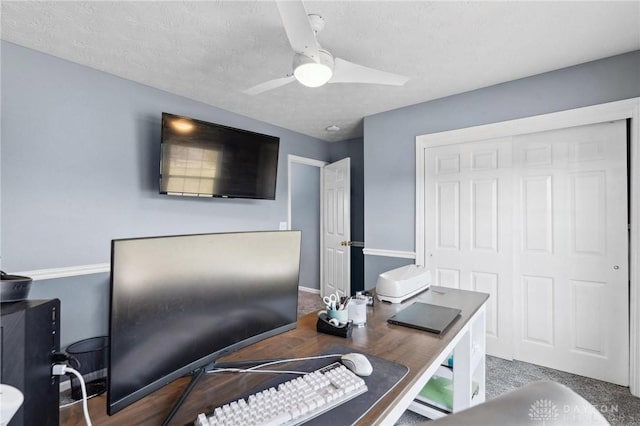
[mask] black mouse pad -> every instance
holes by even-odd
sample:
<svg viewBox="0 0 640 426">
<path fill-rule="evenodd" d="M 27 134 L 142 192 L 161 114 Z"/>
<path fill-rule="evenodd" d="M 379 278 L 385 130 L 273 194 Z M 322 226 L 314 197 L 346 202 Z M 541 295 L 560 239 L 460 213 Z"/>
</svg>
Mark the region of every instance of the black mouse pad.
<svg viewBox="0 0 640 426">
<path fill-rule="evenodd" d="M 338 406 L 319 416 L 308 421 L 304 425 L 351 425 L 358 421 L 374 405 L 404 378 L 409 370 L 406 366 L 377 357 L 366 353 L 342 346 L 333 346 L 317 355 L 341 354 L 358 352 L 366 356 L 372 365 L 373 371 L 370 376 L 362 377 L 368 387 L 368 391 L 343 404 Z M 267 367 L 270 369 L 297 370 L 311 372 L 339 361 L 339 357 L 286 363 Z M 250 395 L 272 387 L 277 387 L 281 383 L 291 380 L 296 377 L 284 374 L 268 380 L 245 394 L 235 399 L 246 398 Z"/>
</svg>

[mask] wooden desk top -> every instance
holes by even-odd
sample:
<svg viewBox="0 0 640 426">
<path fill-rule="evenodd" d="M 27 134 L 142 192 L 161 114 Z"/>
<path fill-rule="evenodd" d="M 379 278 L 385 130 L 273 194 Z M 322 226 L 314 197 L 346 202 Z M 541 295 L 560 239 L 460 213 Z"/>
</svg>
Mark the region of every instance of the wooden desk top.
<svg viewBox="0 0 640 426">
<path fill-rule="evenodd" d="M 367 327 L 354 328 L 352 337 L 347 339 L 316 332 L 317 313 L 309 314 L 299 319 L 297 328 L 252 345 L 219 360 L 228 361 L 313 356 L 334 345 L 349 346 L 359 351 L 407 366 L 410 370 L 406 377 L 373 407 L 358 424 L 365 425 L 377 424 L 422 375 L 488 298 L 488 294 L 432 286 L 428 291 L 402 304 L 377 303 L 367 310 Z M 183 377 L 160 389 L 112 416 L 106 415 L 106 398 L 104 394 L 89 400 L 89 410 L 94 425 L 144 425 L 153 426 L 160 425 L 191 378 Z M 193 422 L 198 413 L 207 412 L 246 392 L 272 376 L 253 374 L 234 375 L 230 374 L 208 374 L 201 379 L 174 418 L 171 424 L 182 425 Z M 389 317 L 417 300 L 424 302 L 460 308 L 462 312 L 461 317 L 447 332 L 440 336 L 431 333 L 386 323 Z M 80 403 L 60 410 L 60 425 L 85 425 Z"/>
</svg>

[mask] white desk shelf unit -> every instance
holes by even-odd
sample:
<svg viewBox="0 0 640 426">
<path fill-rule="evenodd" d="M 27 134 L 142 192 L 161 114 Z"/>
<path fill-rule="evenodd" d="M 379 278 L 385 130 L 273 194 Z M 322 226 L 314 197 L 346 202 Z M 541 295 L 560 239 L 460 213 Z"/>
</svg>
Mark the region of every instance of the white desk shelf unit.
<svg viewBox="0 0 640 426">
<path fill-rule="evenodd" d="M 453 368 L 440 365 L 433 375 L 446 378 L 453 381 L 453 402 L 452 412 L 460 411 L 485 401 L 485 380 L 486 376 L 485 363 L 486 344 L 485 335 L 486 308 L 484 304 L 475 314 L 452 342 L 453 348 Z M 432 419 L 440 418 L 450 413 L 446 410 L 437 408 L 434 403 L 419 395 L 407 408 L 417 413 Z M 450 350 L 440 356 L 439 364 L 445 363 L 451 352 Z"/>
</svg>

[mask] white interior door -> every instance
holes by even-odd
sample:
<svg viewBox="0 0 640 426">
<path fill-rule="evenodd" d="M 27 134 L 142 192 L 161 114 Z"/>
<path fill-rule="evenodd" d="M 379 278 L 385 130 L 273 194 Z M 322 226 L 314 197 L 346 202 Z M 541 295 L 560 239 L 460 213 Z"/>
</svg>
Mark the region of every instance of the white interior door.
<svg viewBox="0 0 640 426">
<path fill-rule="evenodd" d="M 518 316 L 515 358 L 522 360 L 627 386 L 629 374 L 629 328 L 626 121 L 611 122 L 520 136 L 514 139 L 514 161 L 518 175 L 517 219 L 519 229 L 514 235 L 514 245 L 517 249 L 514 258 L 514 278 Z"/>
<path fill-rule="evenodd" d="M 511 141 L 507 138 L 427 148 L 425 155 L 425 242 L 426 264 L 432 271 L 434 284 L 444 286 L 479 291 L 491 294 L 487 304 L 486 330 L 487 353 L 504 358 L 513 359 L 511 260 L 512 255 L 511 240 Z"/>
<path fill-rule="evenodd" d="M 323 296 L 328 294 L 337 292 L 342 296 L 349 296 L 351 292 L 350 277 L 351 262 L 350 255 L 350 158 L 346 158 L 323 167 L 323 228 L 322 232 L 324 252 L 323 259 L 323 268 L 321 292 Z"/>
</svg>

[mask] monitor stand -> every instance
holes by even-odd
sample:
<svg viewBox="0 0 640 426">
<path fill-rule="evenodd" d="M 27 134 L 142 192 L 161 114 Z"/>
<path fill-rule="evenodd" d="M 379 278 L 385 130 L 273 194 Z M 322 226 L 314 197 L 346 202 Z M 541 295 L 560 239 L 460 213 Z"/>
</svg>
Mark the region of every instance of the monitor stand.
<svg viewBox="0 0 640 426">
<path fill-rule="evenodd" d="M 279 361 L 283 359 L 268 359 L 264 360 L 251 360 L 232 362 L 218 363 L 214 362 L 193 371 L 191 380 L 180 396 L 163 422 L 161 426 L 168 426 L 170 422 L 203 375 L 212 369 L 217 368 L 230 368 L 245 367 L 249 365 L 257 365 L 275 361 Z"/>
<path fill-rule="evenodd" d="M 168 415 L 163 422 L 161 426 L 168 426 L 170 422 L 175 415 L 178 411 L 181 406 L 206 371 L 206 367 L 202 367 L 193 371 L 191 380 L 177 401 Z"/>
</svg>

